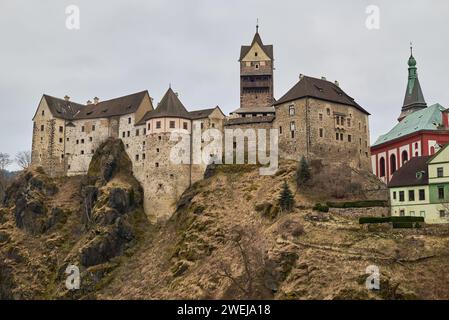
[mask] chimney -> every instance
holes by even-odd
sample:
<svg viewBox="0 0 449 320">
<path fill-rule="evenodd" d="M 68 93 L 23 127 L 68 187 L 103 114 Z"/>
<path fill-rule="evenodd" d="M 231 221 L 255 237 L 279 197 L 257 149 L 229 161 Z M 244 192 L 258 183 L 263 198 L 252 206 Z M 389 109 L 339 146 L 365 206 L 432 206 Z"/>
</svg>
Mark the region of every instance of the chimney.
<svg viewBox="0 0 449 320">
<path fill-rule="evenodd" d="M 322 75 L 321 80 L 326 80 L 326 78 L 327 77 L 323 76 Z"/>
<path fill-rule="evenodd" d="M 449 130 L 449 109 L 444 109 L 446 110 L 442 111 L 442 125 L 443 129 L 448 130 Z"/>
<path fill-rule="evenodd" d="M 301 74 L 299 76 L 299 80 L 302 80 L 304 76 L 305 75 Z"/>
<path fill-rule="evenodd" d="M 94 97 L 93 101 L 94 99 L 94 103 L 95 105 L 99 103 L 99 98 L 98 97 Z"/>
<path fill-rule="evenodd" d="M 69 101 L 70 99 L 71 98 L 67 95 L 65 95 L 64 98 L 65 101 Z"/>
<path fill-rule="evenodd" d="M 338 88 L 339 86 L 339 81 L 335 80 L 334 83 Z"/>
<path fill-rule="evenodd" d="M 91 105 L 92 103 L 91 99 L 90 101 L 89 99 L 86 103 L 87 105 Z"/>
</svg>

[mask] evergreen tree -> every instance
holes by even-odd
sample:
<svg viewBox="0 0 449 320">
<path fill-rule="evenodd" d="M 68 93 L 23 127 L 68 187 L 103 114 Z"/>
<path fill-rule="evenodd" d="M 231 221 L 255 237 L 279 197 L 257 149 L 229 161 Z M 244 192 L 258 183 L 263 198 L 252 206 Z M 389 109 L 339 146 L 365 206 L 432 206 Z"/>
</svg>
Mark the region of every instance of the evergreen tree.
<svg viewBox="0 0 449 320">
<path fill-rule="evenodd" d="M 298 187 L 305 184 L 306 183 L 310 180 L 311 176 L 310 168 L 308 163 L 304 156 L 302 157 L 298 165 L 297 171 L 296 174 L 296 182 Z"/>
<path fill-rule="evenodd" d="M 286 181 L 284 181 L 283 187 L 281 193 L 280 192 L 279 205 L 281 209 L 281 210 L 286 211 L 288 212 L 292 210 L 294 205 L 294 198 L 292 193 Z"/>
</svg>

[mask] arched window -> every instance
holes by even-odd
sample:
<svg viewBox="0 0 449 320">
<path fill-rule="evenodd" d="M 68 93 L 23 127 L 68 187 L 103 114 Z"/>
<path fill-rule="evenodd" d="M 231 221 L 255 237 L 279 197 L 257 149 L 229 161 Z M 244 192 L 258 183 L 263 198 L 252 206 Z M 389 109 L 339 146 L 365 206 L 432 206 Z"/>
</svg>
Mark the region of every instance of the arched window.
<svg viewBox="0 0 449 320">
<path fill-rule="evenodd" d="M 405 149 L 402 153 L 402 165 L 408 161 L 408 154 L 406 150 Z"/>
<path fill-rule="evenodd" d="M 396 170 L 396 158 L 395 154 L 392 154 L 390 157 L 390 171 L 392 175 Z"/>
<path fill-rule="evenodd" d="M 435 147 L 433 146 L 431 146 L 430 151 L 430 155 L 433 155 L 435 152 Z"/>
<path fill-rule="evenodd" d="M 385 177 L 385 160 L 382 156 L 380 159 L 379 169 L 380 173 L 380 177 Z"/>
</svg>

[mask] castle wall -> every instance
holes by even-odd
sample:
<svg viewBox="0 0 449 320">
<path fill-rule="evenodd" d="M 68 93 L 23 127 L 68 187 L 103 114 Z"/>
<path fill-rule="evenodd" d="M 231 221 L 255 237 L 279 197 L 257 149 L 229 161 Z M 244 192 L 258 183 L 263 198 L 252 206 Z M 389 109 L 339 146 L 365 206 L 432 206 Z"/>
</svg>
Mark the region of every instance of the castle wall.
<svg viewBox="0 0 449 320">
<path fill-rule="evenodd" d="M 33 128 L 32 149 L 32 167 L 42 167 L 46 173 L 53 177 L 60 176 L 65 174 L 65 140 L 65 121 L 54 117 L 51 113 L 45 100 L 42 98 L 34 118 Z"/>
<path fill-rule="evenodd" d="M 274 125 L 282 131 L 279 140 L 280 157 L 298 160 L 303 156 L 321 159 L 328 161 L 346 162 L 355 168 L 363 168 L 371 171 L 369 131 L 368 115 L 351 106 L 309 98 L 304 98 L 276 106 L 276 117 Z M 290 115 L 289 106 L 295 107 L 295 115 Z M 290 129 L 294 122 L 294 130 Z"/>
</svg>

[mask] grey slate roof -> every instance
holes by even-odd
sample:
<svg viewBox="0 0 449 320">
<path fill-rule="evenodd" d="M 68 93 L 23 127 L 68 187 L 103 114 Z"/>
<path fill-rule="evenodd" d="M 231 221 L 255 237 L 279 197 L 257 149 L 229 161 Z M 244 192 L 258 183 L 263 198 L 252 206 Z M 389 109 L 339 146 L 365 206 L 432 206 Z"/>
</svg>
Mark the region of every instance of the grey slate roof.
<svg viewBox="0 0 449 320">
<path fill-rule="evenodd" d="M 275 113 L 275 111 L 274 107 L 270 107 L 272 106 L 268 107 L 250 107 L 240 108 L 233 111 L 231 113 L 243 114 L 244 113 Z"/>
<path fill-rule="evenodd" d="M 273 116 L 258 116 L 256 117 L 247 117 L 231 118 L 226 120 L 225 125 L 237 125 L 244 124 L 263 123 L 270 123 L 276 118 Z"/>
<path fill-rule="evenodd" d="M 194 120 L 206 118 L 217 108 L 223 113 L 219 107 L 218 106 L 214 108 L 205 109 L 201 109 L 193 111 L 190 111 L 189 114 L 190 119 Z"/>
<path fill-rule="evenodd" d="M 239 61 L 241 61 L 246 55 L 254 44 L 254 43 L 258 43 L 259 45 L 271 60 L 273 60 L 273 45 L 264 45 L 258 32 L 257 31 L 250 46 L 241 46 L 240 56 Z"/>
<path fill-rule="evenodd" d="M 70 101 L 66 101 L 66 100 L 54 97 L 44 94 L 43 96 L 53 116 L 59 118 L 67 120 L 72 120 L 77 112 L 79 112 L 84 106 L 84 105 Z"/>
<path fill-rule="evenodd" d="M 43 97 L 46 101 L 49 108 L 54 117 L 69 120 L 104 118 L 123 115 L 133 113 L 137 110 L 143 99 L 148 93 L 147 91 L 142 91 L 137 93 L 109 100 L 101 101 L 96 104 L 85 105 L 61 99 L 44 94 Z"/>
<path fill-rule="evenodd" d="M 414 157 L 406 163 L 397 171 L 393 175 L 391 180 L 388 184 L 388 188 L 396 187 L 417 186 L 424 185 L 428 184 L 428 161 L 431 156 L 423 156 L 419 157 Z M 418 172 L 422 172 L 420 176 L 416 176 Z"/>
<path fill-rule="evenodd" d="M 353 98 L 346 94 L 340 87 L 333 83 L 326 80 L 305 76 L 303 76 L 290 90 L 274 103 L 275 106 L 302 98 L 309 97 L 338 103 L 352 106 L 364 113 L 370 115 L 365 109 L 355 102 Z"/>
</svg>

